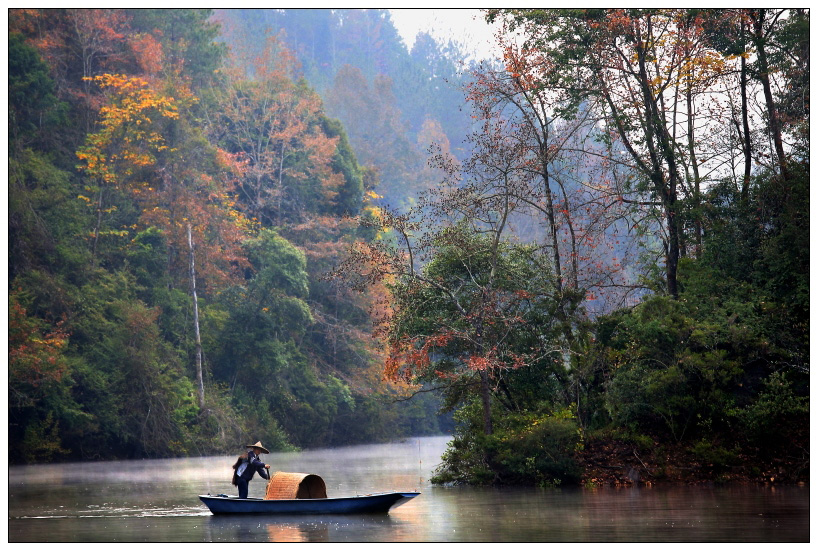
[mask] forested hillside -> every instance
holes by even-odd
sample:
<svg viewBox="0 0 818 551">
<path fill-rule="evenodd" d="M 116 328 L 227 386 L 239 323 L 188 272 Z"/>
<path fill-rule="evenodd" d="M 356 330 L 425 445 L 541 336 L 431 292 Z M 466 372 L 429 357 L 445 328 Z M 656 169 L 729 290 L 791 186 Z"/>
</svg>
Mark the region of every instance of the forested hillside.
<svg viewBox="0 0 818 551">
<path fill-rule="evenodd" d="M 361 296 L 323 277 L 353 240 L 371 238 L 346 217 L 368 212 L 374 191 L 341 123 L 329 115 L 318 93 L 302 78 L 294 55 L 272 36 L 251 56 L 227 47 L 210 10 L 57 10 L 11 10 L 9 26 L 9 437 L 11 462 L 124 457 L 151 457 L 228 451 L 259 439 L 273 449 L 354 443 L 438 432 L 436 402 L 427 394 L 409 402 L 397 400 L 406 390 L 381 378 L 382 353 L 371 335 L 370 309 L 381 302 L 385 291 L 376 287 Z"/>
<path fill-rule="evenodd" d="M 393 24 L 388 10 L 266 9 L 217 10 L 214 17 L 222 25 L 225 41 L 233 51 L 242 51 L 249 57 L 259 55 L 266 40 L 274 37 L 289 48 L 297 59 L 300 73 L 323 96 L 328 114 L 339 119 L 343 124 L 360 163 L 372 170 L 368 178 L 378 182 L 374 205 L 406 206 L 432 182 L 440 181 L 440 174 L 428 167 L 429 148 L 434 145 L 461 158 L 467 153 L 466 137 L 472 126 L 471 112 L 461 89 L 469 77 L 464 61 L 470 52 L 453 37 L 447 44 L 440 44 L 425 33 L 419 34 L 411 50 L 407 50 Z"/>
</svg>

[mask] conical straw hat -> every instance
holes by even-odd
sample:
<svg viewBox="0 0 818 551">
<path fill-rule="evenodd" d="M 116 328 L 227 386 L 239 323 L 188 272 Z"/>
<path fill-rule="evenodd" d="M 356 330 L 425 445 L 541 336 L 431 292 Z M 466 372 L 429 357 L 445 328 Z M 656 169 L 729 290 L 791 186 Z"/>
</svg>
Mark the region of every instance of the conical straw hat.
<svg viewBox="0 0 818 551">
<path fill-rule="evenodd" d="M 260 440 L 254 444 L 246 445 L 247 448 L 259 448 L 263 453 L 267 454 L 271 453 L 261 444 Z"/>
</svg>

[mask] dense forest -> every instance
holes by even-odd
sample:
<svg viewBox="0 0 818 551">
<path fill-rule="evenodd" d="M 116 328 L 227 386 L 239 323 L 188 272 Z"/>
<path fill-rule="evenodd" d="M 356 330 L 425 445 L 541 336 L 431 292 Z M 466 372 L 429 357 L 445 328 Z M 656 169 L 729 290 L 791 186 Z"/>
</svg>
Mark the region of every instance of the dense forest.
<svg viewBox="0 0 818 551">
<path fill-rule="evenodd" d="M 271 31 L 259 36 L 257 52 L 227 43 L 228 35 L 210 10 L 59 10 L 11 10 L 9 24 L 9 433 L 11 462 L 126 457 L 154 457 L 229 451 L 258 438 L 272 449 L 341 445 L 440 432 L 438 399 L 429 392 L 410 400 L 407 385 L 383 380 L 381 348 L 372 336 L 371 311 L 384 301 L 384 288 L 356 294 L 326 276 L 352 242 L 373 237 L 354 222 L 354 216 L 371 212 L 380 180 L 377 167 L 361 163 L 343 124 L 329 114 L 323 99 L 306 79 L 295 53 Z M 377 116 L 395 116 L 394 98 Z M 382 120 L 383 132 L 401 122 Z"/>
<path fill-rule="evenodd" d="M 385 10 L 9 10 L 9 456 L 11 463 L 227 453 L 251 438 L 277 450 L 358 443 L 453 430 L 454 436 L 433 480 L 439 483 L 558 485 L 710 480 L 807 481 L 809 469 L 809 11 L 769 9 L 485 10 L 486 21 L 498 24 L 499 59 L 475 62 L 456 40 L 443 45 L 424 33 L 407 50 Z"/>
</svg>

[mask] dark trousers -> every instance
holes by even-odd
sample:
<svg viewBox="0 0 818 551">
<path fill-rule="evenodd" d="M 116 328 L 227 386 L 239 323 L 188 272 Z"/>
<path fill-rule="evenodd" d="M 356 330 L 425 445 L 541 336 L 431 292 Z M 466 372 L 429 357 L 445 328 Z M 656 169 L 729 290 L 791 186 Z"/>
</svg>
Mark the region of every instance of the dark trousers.
<svg viewBox="0 0 818 551">
<path fill-rule="evenodd" d="M 239 498 L 248 498 L 248 481 L 239 477 L 237 486 L 239 493 Z"/>
</svg>

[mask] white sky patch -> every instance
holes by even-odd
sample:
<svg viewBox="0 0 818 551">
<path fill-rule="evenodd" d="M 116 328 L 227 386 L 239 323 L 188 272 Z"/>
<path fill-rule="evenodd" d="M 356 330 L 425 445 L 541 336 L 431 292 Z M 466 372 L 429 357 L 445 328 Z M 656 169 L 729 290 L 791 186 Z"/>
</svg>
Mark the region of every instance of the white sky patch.
<svg viewBox="0 0 818 551">
<path fill-rule="evenodd" d="M 478 9 L 390 9 L 392 21 L 410 51 L 419 32 L 425 31 L 438 41 L 446 41 L 450 39 L 467 47 L 477 59 L 484 59 L 494 57 L 496 49 L 494 34 L 497 26 L 486 23 L 483 12 Z"/>
</svg>

